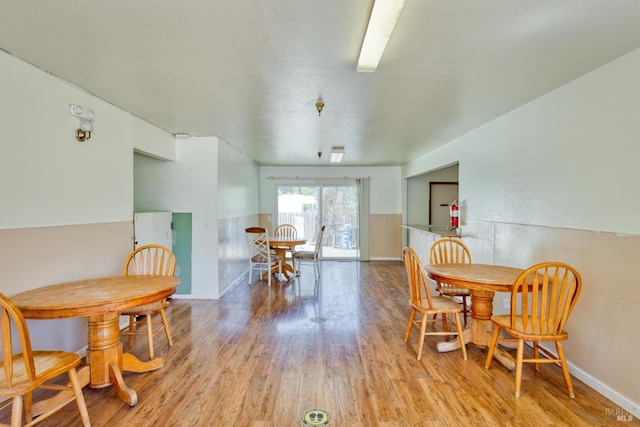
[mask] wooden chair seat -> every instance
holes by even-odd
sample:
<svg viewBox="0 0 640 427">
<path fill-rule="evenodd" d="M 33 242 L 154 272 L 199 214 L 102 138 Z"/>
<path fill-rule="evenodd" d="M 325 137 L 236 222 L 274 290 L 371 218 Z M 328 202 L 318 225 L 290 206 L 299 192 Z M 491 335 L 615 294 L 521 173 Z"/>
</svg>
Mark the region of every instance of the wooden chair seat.
<svg viewBox="0 0 640 427">
<path fill-rule="evenodd" d="M 170 304 L 165 300 L 161 301 L 158 301 L 148 304 L 137 306 L 131 309 L 123 310 L 120 315 L 132 315 L 130 314 L 141 316 L 141 315 L 154 314 L 160 311 L 160 309 L 164 309 L 168 308 Z"/>
<path fill-rule="evenodd" d="M 75 400 L 83 423 L 85 427 L 91 425 L 82 390 L 82 385 L 75 368 L 81 363 L 80 354 L 62 351 L 32 351 L 27 324 L 19 309 L 4 295 L 0 293 L 0 319 L 2 338 L 2 361 L 0 361 L 0 399 L 11 399 L 12 407 L 11 426 L 22 426 L 23 416 L 28 426 L 36 424 Z M 32 395 L 36 389 L 51 390 L 53 395 L 44 395 L 35 402 Z M 69 376 L 69 384 L 65 385 L 50 381 L 65 373 Z M 14 353 L 14 348 L 21 348 L 22 353 Z"/>
<path fill-rule="evenodd" d="M 33 360 L 36 371 L 38 375 L 35 381 L 30 380 L 25 365 L 23 354 L 14 355 L 13 360 L 15 368 L 12 377 L 12 387 L 11 392 L 7 393 L 5 389 L 0 389 L 0 398 L 11 398 L 13 393 L 18 393 L 23 394 L 33 390 L 34 385 L 37 387 L 79 365 L 81 361 L 80 354 L 61 351 L 32 351 Z M 4 370 L 4 363 L 0 361 L 0 384 L 6 384 L 7 380 Z"/>
<path fill-rule="evenodd" d="M 261 255 L 256 255 L 252 257 L 251 258 L 251 262 L 255 263 L 264 264 L 277 261 L 278 262 L 280 262 L 281 258 L 280 256 L 273 254 L 268 257 Z"/>
<path fill-rule="evenodd" d="M 462 312 L 462 308 L 457 302 L 453 301 L 447 297 L 439 296 L 431 296 L 431 306 L 423 302 L 421 305 L 418 305 L 409 300 L 410 305 L 422 312 L 424 312 L 430 315 L 432 314 L 449 313 L 457 313 Z"/>
<path fill-rule="evenodd" d="M 313 251 L 296 251 L 296 258 L 298 259 L 313 260 L 316 255 L 317 254 Z"/>
<path fill-rule="evenodd" d="M 468 290 L 470 289 L 451 286 L 447 286 L 443 284 L 440 284 L 439 292 L 441 295 L 452 296 L 470 296 L 470 291 Z"/>
</svg>

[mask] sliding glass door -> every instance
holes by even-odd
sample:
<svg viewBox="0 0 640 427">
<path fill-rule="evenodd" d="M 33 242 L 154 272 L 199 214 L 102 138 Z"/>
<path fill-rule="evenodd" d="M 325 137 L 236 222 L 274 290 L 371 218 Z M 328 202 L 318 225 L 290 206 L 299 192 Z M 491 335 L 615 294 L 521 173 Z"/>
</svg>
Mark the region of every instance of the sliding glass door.
<svg viewBox="0 0 640 427">
<path fill-rule="evenodd" d="M 355 259 L 359 258 L 358 197 L 358 190 L 355 184 L 343 185 L 277 185 L 277 218 L 274 227 L 280 224 L 291 224 L 296 227 L 299 237 L 304 237 L 308 239 L 307 246 L 297 249 L 304 250 L 312 250 L 316 235 L 322 225 L 326 226 L 320 255 L 324 258 L 342 258 Z"/>
</svg>

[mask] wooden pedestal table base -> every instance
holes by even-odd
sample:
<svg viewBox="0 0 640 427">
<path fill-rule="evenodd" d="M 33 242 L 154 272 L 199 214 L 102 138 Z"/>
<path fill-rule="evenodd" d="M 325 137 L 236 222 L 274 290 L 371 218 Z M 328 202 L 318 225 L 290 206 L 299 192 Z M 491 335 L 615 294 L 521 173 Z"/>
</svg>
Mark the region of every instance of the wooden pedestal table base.
<svg viewBox="0 0 640 427">
<path fill-rule="evenodd" d="M 271 247 L 281 259 L 281 271 L 287 281 L 291 277 L 289 273 L 293 275 L 297 274 L 292 265 L 286 262 L 286 251 L 292 251 L 296 246 L 305 244 L 307 240 L 290 237 L 275 237 L 269 237 L 269 243 Z"/>
<path fill-rule="evenodd" d="M 101 388 L 109 386 L 113 386 L 120 397 L 133 408 L 137 403 L 137 393 L 132 389 L 126 386 L 122 374 L 125 371 L 140 373 L 160 369 L 164 363 L 163 359 L 159 358 L 146 362 L 142 362 L 133 355 L 128 353 L 122 353 L 122 344 L 119 338 L 119 313 L 108 313 L 102 315 L 90 316 L 88 322 L 90 338 L 87 353 L 87 361 L 90 371 L 90 377 L 89 386 L 93 388 Z"/>
<path fill-rule="evenodd" d="M 465 344 L 471 344 L 480 348 L 488 348 L 491 338 L 493 327 L 491 319 L 494 292 L 484 291 L 470 290 L 472 300 L 471 307 L 471 316 L 468 320 L 468 325 L 463 331 L 463 336 Z M 515 370 L 515 364 L 512 360 L 505 356 L 503 351 L 498 346 L 494 352 L 494 357 L 510 371 Z M 446 352 L 456 350 L 460 348 L 460 342 L 457 336 L 455 340 L 449 341 L 438 342 L 437 346 L 438 352 Z"/>
<path fill-rule="evenodd" d="M 493 325 L 491 318 L 493 311 L 493 300 L 495 291 L 510 292 L 516 279 L 522 271 L 521 269 L 502 266 L 475 264 L 430 264 L 425 267 L 427 274 L 431 279 L 457 287 L 468 288 L 471 296 L 471 316 L 466 327 L 463 332 L 463 337 L 465 344 L 469 343 L 480 348 L 487 348 L 491 340 Z M 515 368 L 515 363 L 504 355 L 504 351 L 497 347 L 494 353 L 494 357 L 512 372 Z M 455 340 L 437 343 L 438 352 L 448 352 L 460 348 L 459 336 Z"/>
</svg>

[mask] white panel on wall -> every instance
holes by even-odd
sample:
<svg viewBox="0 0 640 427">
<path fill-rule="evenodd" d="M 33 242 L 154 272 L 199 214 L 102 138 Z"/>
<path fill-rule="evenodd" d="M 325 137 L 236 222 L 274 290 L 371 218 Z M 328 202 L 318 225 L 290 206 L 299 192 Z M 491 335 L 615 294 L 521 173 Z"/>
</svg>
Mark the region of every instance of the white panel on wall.
<svg viewBox="0 0 640 427">
<path fill-rule="evenodd" d="M 160 244 L 172 250 L 172 230 L 171 226 L 172 220 L 172 212 L 145 212 L 143 213 L 135 213 L 134 218 L 135 248 L 145 245 L 150 244 Z"/>
</svg>

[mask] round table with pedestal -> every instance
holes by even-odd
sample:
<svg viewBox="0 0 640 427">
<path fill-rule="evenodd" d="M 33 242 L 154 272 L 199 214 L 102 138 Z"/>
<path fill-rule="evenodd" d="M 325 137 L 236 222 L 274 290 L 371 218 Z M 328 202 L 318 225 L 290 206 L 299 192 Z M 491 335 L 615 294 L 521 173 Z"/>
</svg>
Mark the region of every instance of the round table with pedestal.
<svg viewBox="0 0 640 427">
<path fill-rule="evenodd" d="M 436 281 L 450 285 L 469 289 L 471 297 L 471 316 L 463 333 L 464 342 L 483 348 L 487 348 L 491 340 L 491 335 L 493 328 L 491 317 L 493 313 L 493 300 L 495 292 L 511 292 L 516 279 L 524 270 L 505 266 L 481 264 L 429 264 L 424 267 L 428 277 Z M 454 341 L 437 343 L 439 352 L 450 351 L 459 348 L 460 343 L 457 337 Z M 497 348 L 494 357 L 512 371 L 515 367 L 512 361 L 502 355 L 501 351 Z"/>
<path fill-rule="evenodd" d="M 84 368 L 79 375 L 83 380 L 83 385 L 89 384 L 93 388 L 113 386 L 120 397 L 131 406 L 138 404 L 136 391 L 126 386 L 122 377 L 122 371 L 143 372 L 158 369 L 163 366 L 163 359 L 157 358 L 147 362 L 142 362 L 133 355 L 128 353 L 123 354 L 120 340 L 119 311 L 129 308 L 165 299 L 174 293 L 179 282 L 177 278 L 169 276 L 116 276 L 62 283 L 38 288 L 15 295 L 11 299 L 20 310 L 25 318 L 42 320 L 81 317 L 87 317 L 89 330 L 87 356 L 89 376 Z"/>
</svg>

